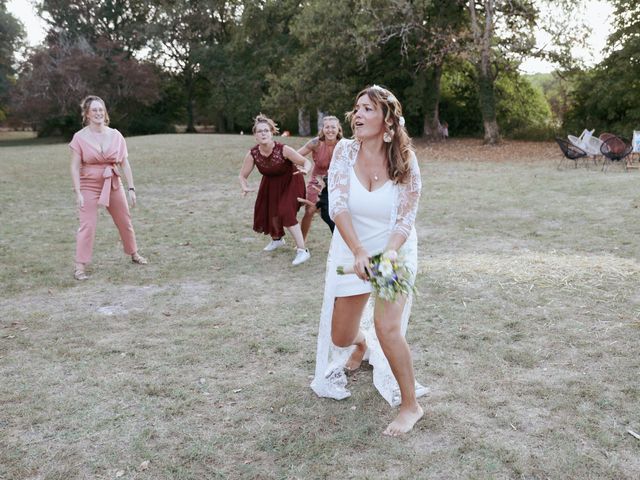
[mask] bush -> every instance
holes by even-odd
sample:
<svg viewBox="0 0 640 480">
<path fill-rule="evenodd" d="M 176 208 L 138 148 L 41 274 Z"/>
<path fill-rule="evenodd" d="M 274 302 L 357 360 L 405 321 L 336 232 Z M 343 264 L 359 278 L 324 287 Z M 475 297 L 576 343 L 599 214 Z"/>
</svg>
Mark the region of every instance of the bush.
<svg viewBox="0 0 640 480">
<path fill-rule="evenodd" d="M 175 125 L 168 123 L 164 118 L 135 117 L 124 129 L 127 135 L 142 135 L 166 133 L 176 133 Z"/>
</svg>

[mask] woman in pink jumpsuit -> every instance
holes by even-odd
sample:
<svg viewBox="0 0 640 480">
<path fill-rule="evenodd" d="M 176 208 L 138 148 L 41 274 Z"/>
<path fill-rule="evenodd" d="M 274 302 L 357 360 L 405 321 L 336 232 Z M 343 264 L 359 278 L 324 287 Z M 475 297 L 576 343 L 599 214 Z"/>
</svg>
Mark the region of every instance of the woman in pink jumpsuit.
<svg viewBox="0 0 640 480">
<path fill-rule="evenodd" d="M 106 207 L 118 229 L 125 253 L 131 256 L 132 261 L 137 264 L 147 264 L 147 260 L 137 252 L 137 246 L 129 209 L 118 167 L 120 166 L 127 182 L 132 207 L 136 204 L 135 188 L 125 140 L 120 131 L 108 127 L 109 118 L 104 101 L 96 96 L 88 96 L 81 103 L 84 128 L 76 133 L 69 145 L 71 149 L 71 175 L 78 207 L 80 226 L 77 233 L 74 277 L 78 280 L 87 280 L 85 267 L 91 261 L 98 215 L 99 205 Z"/>
</svg>

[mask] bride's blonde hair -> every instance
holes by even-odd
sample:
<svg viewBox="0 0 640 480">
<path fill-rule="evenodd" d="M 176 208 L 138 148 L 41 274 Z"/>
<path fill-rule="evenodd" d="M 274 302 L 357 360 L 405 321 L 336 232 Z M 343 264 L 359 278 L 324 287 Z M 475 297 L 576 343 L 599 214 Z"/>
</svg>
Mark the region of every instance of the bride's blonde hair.
<svg viewBox="0 0 640 480">
<path fill-rule="evenodd" d="M 411 154 L 414 150 L 411 140 L 405 127 L 405 122 L 402 113 L 402 106 L 395 96 L 388 89 L 374 85 L 361 90 L 356 97 L 356 103 L 362 96 L 367 95 L 373 104 L 382 109 L 385 126 L 385 134 L 391 141 L 385 143 L 387 147 L 388 173 L 389 178 L 396 183 L 403 183 L 407 180 L 410 170 L 410 164 Z M 350 123 L 352 131 L 355 131 L 355 110 L 346 113 L 346 119 Z"/>
</svg>

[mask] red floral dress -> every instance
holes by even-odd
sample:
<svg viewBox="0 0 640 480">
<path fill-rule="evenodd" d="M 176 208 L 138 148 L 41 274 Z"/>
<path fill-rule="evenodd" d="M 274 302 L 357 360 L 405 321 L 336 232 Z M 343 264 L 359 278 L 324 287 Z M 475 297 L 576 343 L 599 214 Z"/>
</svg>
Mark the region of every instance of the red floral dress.
<svg viewBox="0 0 640 480">
<path fill-rule="evenodd" d="M 294 164 L 283 156 L 284 145 L 274 141 L 274 147 L 271 154 L 266 157 L 261 154 L 258 145 L 252 148 L 250 152 L 258 171 L 263 175 L 257 195 L 254 211 L 254 231 L 276 238 L 284 236 L 284 227 L 290 227 L 297 224 L 297 214 L 300 204 L 296 198 L 305 198 L 305 186 L 302 174 L 293 175 L 297 170 Z"/>
</svg>

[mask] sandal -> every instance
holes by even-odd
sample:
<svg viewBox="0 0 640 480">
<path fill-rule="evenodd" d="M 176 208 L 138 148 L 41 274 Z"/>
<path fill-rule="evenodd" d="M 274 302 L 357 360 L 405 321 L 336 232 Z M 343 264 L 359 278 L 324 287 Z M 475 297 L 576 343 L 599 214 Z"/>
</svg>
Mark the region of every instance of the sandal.
<svg viewBox="0 0 640 480">
<path fill-rule="evenodd" d="M 85 269 L 76 268 L 74 272 L 74 278 L 79 281 L 83 281 L 88 279 L 89 278 L 84 270 Z"/>
<path fill-rule="evenodd" d="M 147 265 L 148 263 L 147 259 L 139 254 L 140 253 L 135 252 L 135 253 L 131 255 L 132 262 L 141 265 Z"/>
</svg>

